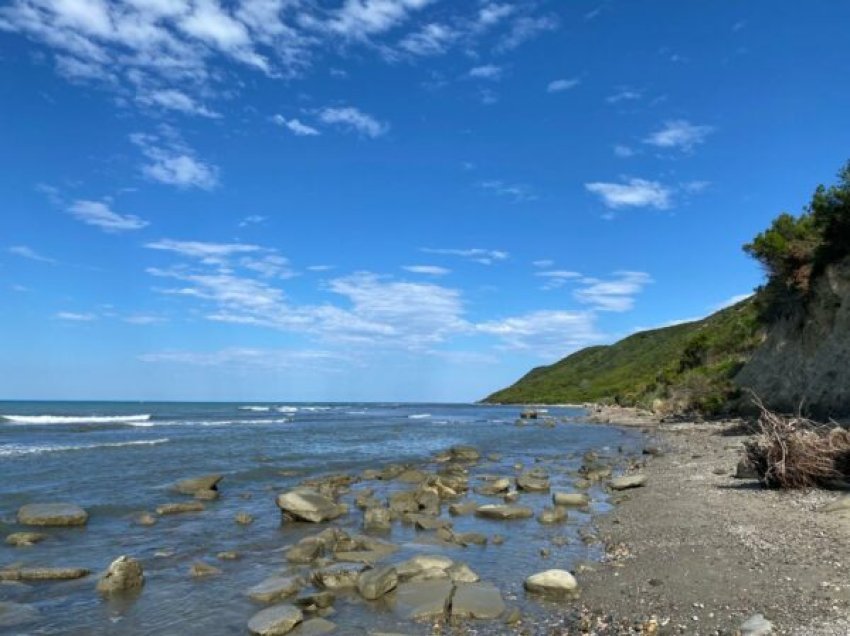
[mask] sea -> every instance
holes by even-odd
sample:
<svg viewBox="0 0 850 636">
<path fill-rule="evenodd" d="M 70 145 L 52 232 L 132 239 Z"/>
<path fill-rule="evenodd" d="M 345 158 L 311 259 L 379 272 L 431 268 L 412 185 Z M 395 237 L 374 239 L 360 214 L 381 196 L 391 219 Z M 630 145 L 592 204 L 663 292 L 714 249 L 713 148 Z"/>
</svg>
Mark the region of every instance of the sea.
<svg viewBox="0 0 850 636">
<path fill-rule="evenodd" d="M 535 420 L 520 420 L 521 407 L 468 404 L 356 403 L 290 403 L 11 402 L 0 402 L 0 536 L 27 529 L 16 523 L 16 510 L 26 503 L 67 502 L 83 506 L 90 514 L 88 525 L 78 528 L 47 528 L 48 539 L 27 549 L 0 544 L 0 570 L 17 566 L 85 567 L 93 571 L 90 577 L 68 582 L 0 583 L 0 633 L 82 635 L 103 634 L 204 636 L 247 633 L 247 620 L 262 607 L 247 598 L 246 589 L 270 576 L 291 571 L 283 554 L 289 546 L 324 526 L 283 521 L 274 497 L 304 480 L 328 474 L 353 474 L 398 463 L 436 471 L 433 455 L 455 445 L 474 445 L 484 459 L 470 470 L 471 487 L 490 475 L 513 476 L 521 469 L 541 468 L 549 472 L 553 490 L 571 490 L 584 455 L 591 451 L 618 469 L 640 456 L 642 433 L 633 429 L 587 423 L 581 408 L 550 407 Z M 442 554 L 469 565 L 484 580 L 497 584 L 507 603 L 542 625 L 568 609 L 557 603 L 527 596 L 521 587 L 525 576 L 550 568 L 570 569 L 602 557 L 602 546 L 587 539 L 594 517 L 610 510 L 608 495 L 601 484 L 588 490 L 593 502 L 587 510 L 570 510 L 568 522 L 551 527 L 535 520 L 495 521 L 468 516 L 452 518 L 455 531 L 504 536 L 502 545 L 460 547 L 441 543 L 430 533 L 399 523 L 383 538 L 400 546 L 388 564 L 419 554 Z M 337 599 L 332 618 L 342 634 L 368 634 L 374 631 L 431 634 L 431 624 L 410 623 L 397 617 L 389 600 L 366 603 L 353 592 Z M 136 518 L 164 503 L 191 500 L 172 492 L 175 481 L 209 473 L 222 473 L 220 499 L 206 503 L 206 511 L 162 517 L 155 526 L 139 526 Z M 126 554 L 142 561 L 147 583 L 139 596 L 106 600 L 95 592 L 96 579 L 114 558 Z M 365 481 L 354 484 L 343 500 L 350 503 L 361 489 L 374 488 L 379 498 L 410 484 Z M 353 534 L 361 532 L 362 513 L 352 504 L 350 513 L 334 524 Z M 552 502 L 549 494 L 523 493 L 519 502 L 539 511 Z M 28 606 L 28 620 L 3 619 L 3 602 Z M 199 579 L 190 576 L 191 565 L 200 561 L 221 569 L 219 574 Z M 233 517 L 243 511 L 255 517 L 252 525 L 236 524 Z M 504 625 L 482 625 L 476 633 L 503 633 Z M 499 499 L 469 494 L 468 498 L 484 503 L 499 503 Z M 216 554 L 237 551 L 239 559 L 223 562 Z"/>
</svg>

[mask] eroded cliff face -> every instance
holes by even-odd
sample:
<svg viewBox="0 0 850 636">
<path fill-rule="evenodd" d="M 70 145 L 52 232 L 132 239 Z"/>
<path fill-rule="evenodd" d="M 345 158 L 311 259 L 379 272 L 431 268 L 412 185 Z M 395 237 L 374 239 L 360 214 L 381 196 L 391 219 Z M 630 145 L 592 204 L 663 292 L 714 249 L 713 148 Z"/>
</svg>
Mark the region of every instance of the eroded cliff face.
<svg viewBox="0 0 850 636">
<path fill-rule="evenodd" d="M 828 267 L 815 281 L 809 301 L 796 315 L 779 320 L 769 328 L 767 339 L 734 379 L 740 387 L 752 389 L 772 409 L 795 413 L 802 405 L 803 412 L 818 418 L 850 417 L 850 258 Z"/>
</svg>

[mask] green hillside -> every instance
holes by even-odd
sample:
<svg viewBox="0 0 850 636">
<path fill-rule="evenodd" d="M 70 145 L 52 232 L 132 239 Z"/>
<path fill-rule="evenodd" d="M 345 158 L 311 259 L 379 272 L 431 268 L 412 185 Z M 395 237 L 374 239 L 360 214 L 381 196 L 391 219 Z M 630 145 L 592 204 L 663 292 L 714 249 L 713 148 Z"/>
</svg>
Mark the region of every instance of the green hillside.
<svg viewBox="0 0 850 636">
<path fill-rule="evenodd" d="M 596 346 L 581 350 L 552 365 L 534 369 L 512 386 L 491 395 L 484 401 L 490 403 L 550 403 L 615 402 L 622 405 L 659 406 L 659 399 L 669 411 L 698 410 L 704 412 L 715 412 L 722 408 L 735 393 L 731 380 L 763 338 L 756 298 L 751 298 L 699 321 L 637 333 L 609 346 Z"/>
</svg>

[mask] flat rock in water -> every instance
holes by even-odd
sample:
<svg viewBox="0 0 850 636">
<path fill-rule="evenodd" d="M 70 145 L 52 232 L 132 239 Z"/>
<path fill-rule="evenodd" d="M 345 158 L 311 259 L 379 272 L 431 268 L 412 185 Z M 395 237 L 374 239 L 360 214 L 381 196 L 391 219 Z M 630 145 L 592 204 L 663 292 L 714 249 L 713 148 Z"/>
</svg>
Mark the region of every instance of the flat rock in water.
<svg viewBox="0 0 850 636">
<path fill-rule="evenodd" d="M 253 600 L 259 602 L 268 603 L 283 599 L 296 593 L 302 588 L 302 582 L 298 577 L 290 576 L 273 576 L 248 589 L 246 593 Z"/>
<path fill-rule="evenodd" d="M 313 490 L 307 489 L 297 489 L 277 496 L 277 504 L 284 514 L 298 520 L 315 523 L 319 523 L 338 518 L 347 512 L 347 505 L 337 504 L 331 499 Z"/>
<path fill-rule="evenodd" d="M 568 517 L 567 511 L 562 506 L 557 506 L 555 507 L 546 507 L 538 514 L 538 521 L 542 524 L 551 524 L 562 523 L 566 521 Z"/>
<path fill-rule="evenodd" d="M 477 583 L 459 583 L 456 588 L 452 600 L 451 612 L 453 617 L 476 619 L 497 619 L 505 610 L 505 605 L 500 592 L 493 584 L 489 583 L 475 582 Z"/>
<path fill-rule="evenodd" d="M 145 581 L 142 567 L 139 561 L 131 557 L 124 555 L 114 560 L 97 584 L 97 589 L 100 593 L 108 595 L 132 592 L 140 590 L 143 586 Z"/>
<path fill-rule="evenodd" d="M 587 506 L 590 500 L 587 494 L 583 493 L 577 493 L 557 492 L 553 494 L 553 504 L 560 506 L 571 506 L 578 507 Z"/>
<path fill-rule="evenodd" d="M 467 501 L 451 504 L 449 507 L 449 513 L 454 516 L 460 516 L 473 514 L 479 505 L 472 501 Z"/>
<path fill-rule="evenodd" d="M 40 613 L 34 606 L 11 602 L 6 602 L 0 601 L 0 628 L 5 627 L 12 627 L 32 622 L 36 620 L 40 617 Z"/>
<path fill-rule="evenodd" d="M 394 611 L 401 617 L 407 619 L 417 619 L 441 616 L 445 614 L 454 587 L 451 581 L 443 579 L 425 581 L 402 583 L 397 588 L 394 599 Z"/>
<path fill-rule="evenodd" d="M 447 557 L 440 555 L 418 555 L 410 559 L 395 566 L 398 576 L 404 580 L 426 571 L 437 570 L 444 572 L 454 565 L 454 561 Z"/>
<path fill-rule="evenodd" d="M 645 486 L 647 479 L 646 475 L 640 474 L 623 476 L 611 480 L 610 487 L 614 490 L 625 490 Z"/>
<path fill-rule="evenodd" d="M 542 473 L 528 472 L 520 474 L 516 479 L 517 489 L 529 492 L 547 492 L 550 488 L 550 484 L 548 476 Z"/>
<path fill-rule="evenodd" d="M 762 614 L 754 614 L 741 625 L 740 630 L 740 636 L 765 636 L 771 634 L 773 630 L 773 626 L 771 622 L 765 619 Z"/>
<path fill-rule="evenodd" d="M 300 609 L 292 605 L 287 605 L 274 606 L 263 610 L 254 615 L 249 621 L 248 628 L 251 633 L 257 636 L 280 636 L 290 633 L 303 619 L 303 615 Z"/>
<path fill-rule="evenodd" d="M 5 542 L 8 545 L 16 547 L 28 547 L 40 542 L 47 538 L 47 534 L 36 532 L 19 532 L 10 534 L 6 537 Z"/>
<path fill-rule="evenodd" d="M 320 617 L 316 617 L 303 622 L 292 632 L 292 636 L 318 636 L 331 633 L 336 630 L 336 624 L 330 621 Z"/>
<path fill-rule="evenodd" d="M 480 506 L 475 510 L 475 514 L 480 517 L 495 519 L 519 519 L 532 517 L 534 513 L 532 509 L 524 506 L 512 505 L 488 504 Z"/>
<path fill-rule="evenodd" d="M 575 595 L 578 591 L 578 586 L 577 582 L 571 573 L 564 570 L 552 569 L 529 576 L 524 583 L 526 589 L 531 592 L 536 592 L 552 594 Z"/>
<path fill-rule="evenodd" d="M 0 570 L 0 580 L 25 581 L 72 580 L 82 578 L 90 574 L 90 571 L 84 568 L 74 568 L 28 567 L 24 568 L 5 570 Z"/>
<path fill-rule="evenodd" d="M 337 565 L 317 570 L 313 573 L 313 580 L 317 587 L 332 590 L 347 588 L 353 588 L 357 586 L 362 567 L 354 566 Z"/>
<path fill-rule="evenodd" d="M 161 516 L 166 515 L 179 514 L 193 512 L 200 512 L 205 510 L 204 504 L 199 501 L 192 501 L 194 502 L 176 503 L 170 503 L 161 505 L 156 508 L 157 514 Z"/>
<path fill-rule="evenodd" d="M 75 526 L 86 525 L 88 518 L 88 513 L 82 508 L 74 504 L 60 503 L 47 503 L 43 504 L 28 504 L 21 507 L 17 514 L 18 522 L 24 525 L 39 526 Z"/>
<path fill-rule="evenodd" d="M 222 480 L 223 476 L 219 474 L 212 474 L 185 479 L 175 484 L 175 490 L 181 494 L 194 495 L 203 491 L 216 491 L 218 488 L 218 483 Z"/>
<path fill-rule="evenodd" d="M 445 572 L 454 583 L 474 583 L 479 581 L 480 577 L 467 565 L 463 563 L 457 563 L 449 567 Z"/>
</svg>

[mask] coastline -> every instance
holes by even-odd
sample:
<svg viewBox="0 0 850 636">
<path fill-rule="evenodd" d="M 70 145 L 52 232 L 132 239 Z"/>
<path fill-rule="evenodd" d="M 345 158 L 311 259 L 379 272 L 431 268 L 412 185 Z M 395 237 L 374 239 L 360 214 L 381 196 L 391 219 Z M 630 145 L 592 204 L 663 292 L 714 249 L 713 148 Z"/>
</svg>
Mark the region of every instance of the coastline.
<svg viewBox="0 0 850 636">
<path fill-rule="evenodd" d="M 666 423 L 641 412 L 606 407 L 593 409 L 589 420 L 607 424 L 643 427 L 662 454 L 647 458 L 639 472 L 647 476 L 647 486 L 626 491 L 613 511 L 594 519 L 607 558 L 578 572 L 582 593 L 581 622 L 587 633 L 612 634 L 641 633 L 680 634 L 737 634 L 746 620 L 759 613 L 774 625 L 771 634 L 850 635 L 850 511 L 824 512 L 823 507 L 846 494 L 820 490 L 783 492 L 763 489 L 755 480 L 734 478 L 745 436 L 723 435 L 726 425 L 689 422 Z"/>
</svg>

